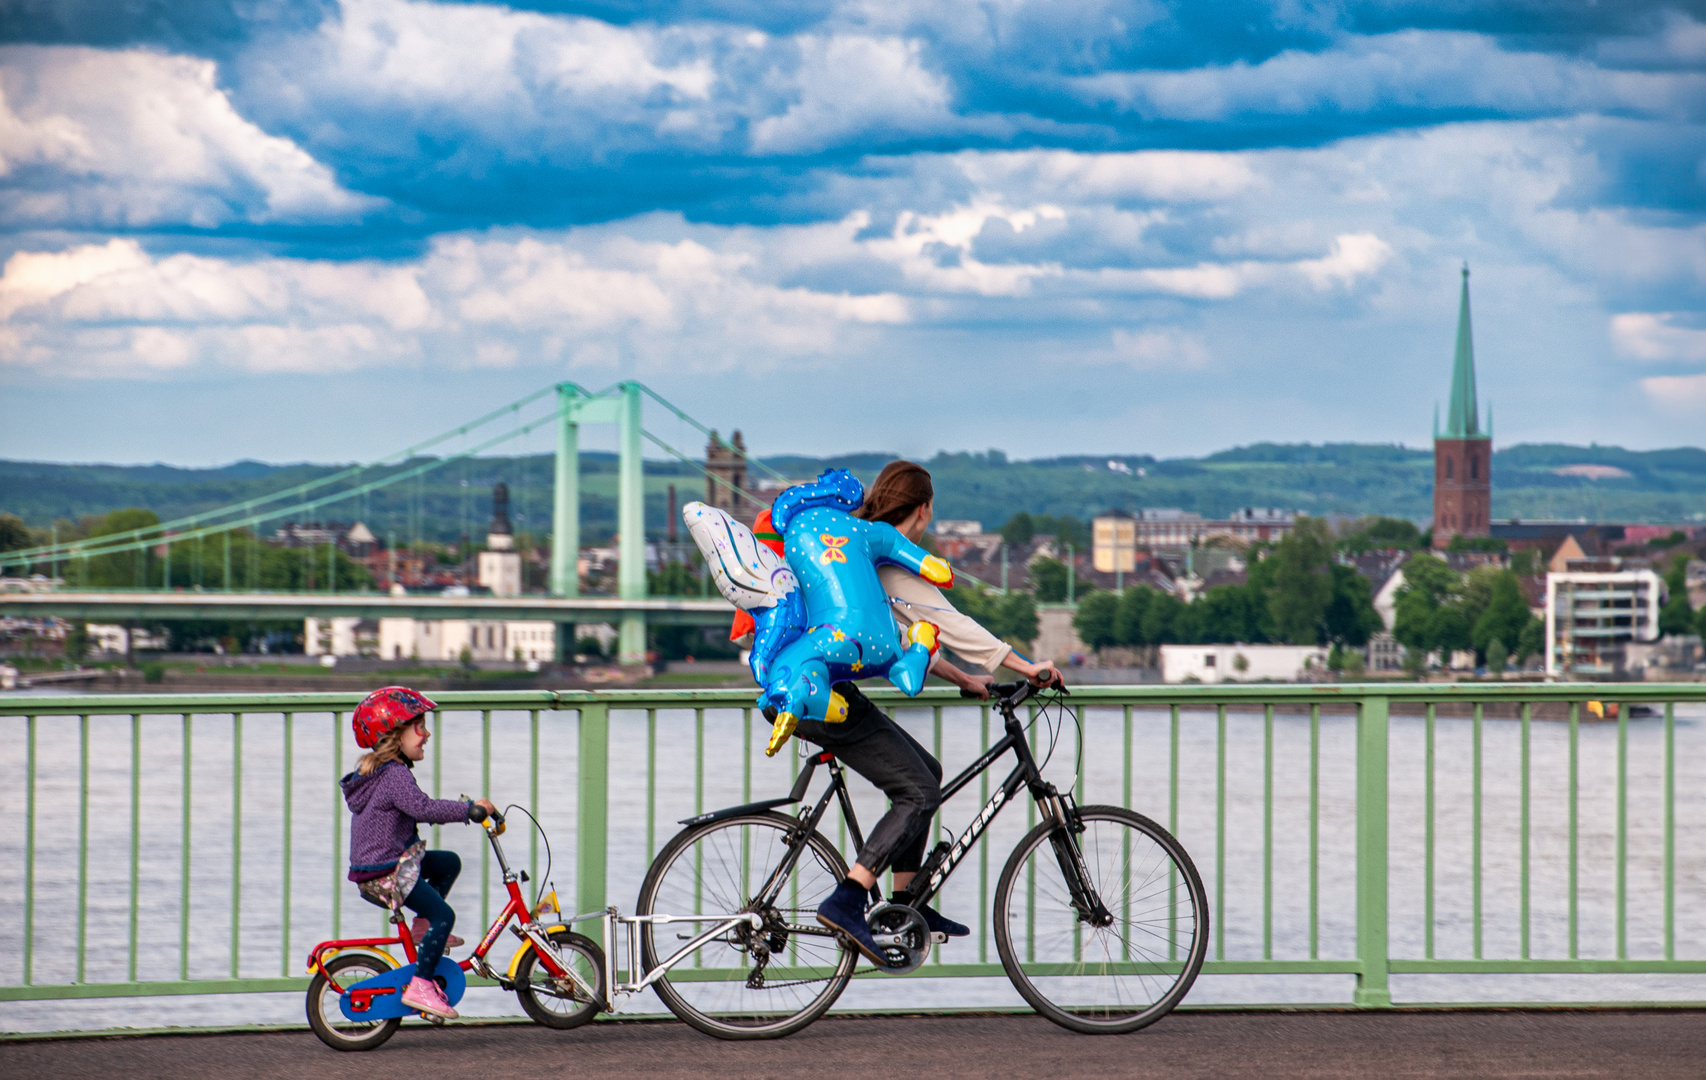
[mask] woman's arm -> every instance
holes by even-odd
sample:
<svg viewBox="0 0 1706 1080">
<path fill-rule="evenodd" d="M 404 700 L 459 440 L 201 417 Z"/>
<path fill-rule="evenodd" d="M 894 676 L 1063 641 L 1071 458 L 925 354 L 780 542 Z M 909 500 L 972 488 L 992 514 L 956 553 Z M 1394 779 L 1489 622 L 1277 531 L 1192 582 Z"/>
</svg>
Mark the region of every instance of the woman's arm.
<svg viewBox="0 0 1706 1080">
<path fill-rule="evenodd" d="M 918 621 L 930 622 L 938 627 L 941 643 L 960 657 L 992 672 L 1000 667 L 1012 648 L 970 617 L 958 611 L 936 587 L 914 576 L 901 567 L 891 565 L 878 567 L 879 579 L 891 602 L 890 607 L 896 619 L 904 628 Z"/>
</svg>

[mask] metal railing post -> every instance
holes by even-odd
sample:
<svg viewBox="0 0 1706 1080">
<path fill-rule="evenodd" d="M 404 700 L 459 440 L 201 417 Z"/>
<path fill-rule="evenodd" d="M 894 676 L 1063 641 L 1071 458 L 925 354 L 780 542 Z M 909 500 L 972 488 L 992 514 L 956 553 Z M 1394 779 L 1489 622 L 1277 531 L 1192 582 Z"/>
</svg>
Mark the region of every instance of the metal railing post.
<svg viewBox="0 0 1706 1080">
<path fill-rule="evenodd" d="M 580 913 L 601 910 L 606 906 L 609 718 L 608 706 L 602 703 L 582 705 L 579 714 L 577 798 L 576 908 Z M 603 935 L 595 923 L 590 933 Z M 615 942 L 603 942 L 606 948 L 615 949 Z"/>
<path fill-rule="evenodd" d="M 1357 931 L 1357 959 L 1361 967 L 1352 999 L 1361 1008 L 1390 1008 L 1388 937 L 1388 774 L 1389 698 L 1372 696 L 1360 702 L 1357 725 Z"/>
</svg>

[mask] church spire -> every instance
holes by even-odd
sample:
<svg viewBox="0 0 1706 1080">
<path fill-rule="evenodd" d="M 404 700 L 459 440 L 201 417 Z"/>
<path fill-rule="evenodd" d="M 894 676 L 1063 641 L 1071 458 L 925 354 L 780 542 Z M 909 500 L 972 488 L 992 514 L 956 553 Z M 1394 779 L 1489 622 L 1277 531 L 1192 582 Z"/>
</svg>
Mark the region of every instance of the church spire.
<svg viewBox="0 0 1706 1080">
<path fill-rule="evenodd" d="M 1443 436 L 1449 439 L 1484 438 L 1488 434 L 1481 431 L 1478 414 L 1469 296 L 1469 269 L 1465 263 L 1462 269 L 1462 282 L 1452 382 L 1448 410 L 1447 426 Z"/>
</svg>

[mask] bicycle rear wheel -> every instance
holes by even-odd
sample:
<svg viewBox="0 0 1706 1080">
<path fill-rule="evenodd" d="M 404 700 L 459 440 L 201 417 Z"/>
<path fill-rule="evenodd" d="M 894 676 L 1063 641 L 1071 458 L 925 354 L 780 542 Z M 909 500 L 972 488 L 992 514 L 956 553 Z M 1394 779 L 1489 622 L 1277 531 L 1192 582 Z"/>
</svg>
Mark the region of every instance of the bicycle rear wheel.
<svg viewBox="0 0 1706 1080">
<path fill-rule="evenodd" d="M 341 996 L 323 974 L 316 974 L 310 984 L 306 999 L 306 1014 L 311 1027 L 323 1043 L 336 1050 L 350 1052 L 371 1050 L 386 1042 L 400 1026 L 401 1019 L 395 1017 L 370 1021 L 352 1021 L 342 1013 Z M 335 957 L 324 966 L 346 990 L 353 985 L 386 973 L 395 966 L 365 952 L 348 952 Z"/>
<path fill-rule="evenodd" d="M 689 828 L 673 839 L 656 858 L 640 891 L 637 914 L 700 915 L 756 911 L 765 917 L 764 929 L 741 926 L 709 941 L 652 985 L 667 1007 L 684 1022 L 709 1035 L 734 1040 L 778 1038 L 800 1030 L 825 1013 L 844 990 L 859 955 L 815 921 L 815 909 L 847 873 L 846 864 L 822 834 L 812 833 L 772 904 L 760 904 L 753 895 L 782 863 L 801 827 L 794 818 L 763 811 Z M 708 927 L 696 921 L 641 925 L 641 960 L 648 973 Z"/>
<path fill-rule="evenodd" d="M 1206 893 L 1189 855 L 1168 831 L 1140 814 L 1111 805 L 1079 808 L 1085 831 L 1076 837 L 1090 888 L 1099 899 L 1110 921 L 1098 927 L 1074 905 L 1062 864 L 1071 857 L 1056 848 L 1071 836 L 1045 821 L 1025 836 L 1010 857 L 998 881 L 994 912 L 996 939 L 1003 966 L 1017 990 L 1042 1015 L 1061 1026 L 1084 1033 L 1113 1034 L 1135 1031 L 1165 1016 L 1184 998 L 1201 968 L 1207 949 L 1209 920 Z"/>
</svg>

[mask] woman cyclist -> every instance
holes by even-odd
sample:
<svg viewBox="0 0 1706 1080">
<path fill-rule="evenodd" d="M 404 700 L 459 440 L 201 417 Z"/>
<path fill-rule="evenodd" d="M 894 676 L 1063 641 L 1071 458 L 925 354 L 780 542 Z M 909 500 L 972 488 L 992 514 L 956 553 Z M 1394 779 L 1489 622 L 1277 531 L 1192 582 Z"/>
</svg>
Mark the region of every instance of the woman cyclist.
<svg viewBox="0 0 1706 1080">
<path fill-rule="evenodd" d="M 819 720 L 800 719 L 795 734 L 834 753 L 842 763 L 887 794 L 891 807 L 872 829 L 846 878 L 818 908 L 818 922 L 845 933 L 874 964 L 886 964 L 864 920 L 867 904 L 880 872 L 892 868 L 895 892 L 903 891 L 920 868 L 929 839 L 928 825 L 940 802 L 941 765 L 930 752 L 860 693 L 855 684 L 843 681 L 834 687 L 849 704 L 845 721 L 831 725 Z M 880 566 L 878 574 L 902 630 L 919 620 L 936 623 L 943 646 L 990 672 L 1005 666 L 1042 685 L 1060 682 L 1052 663 L 1031 663 L 968 616 L 957 611 L 936 587 L 900 567 Z M 883 468 L 854 516 L 891 524 L 914 543 L 920 542 L 933 517 L 933 488 L 929 472 L 915 463 L 895 460 Z M 964 672 L 938 652 L 930 672 L 986 699 L 992 678 Z M 970 929 L 925 905 L 921 912 L 931 930 L 952 937 L 967 936 Z"/>
</svg>

